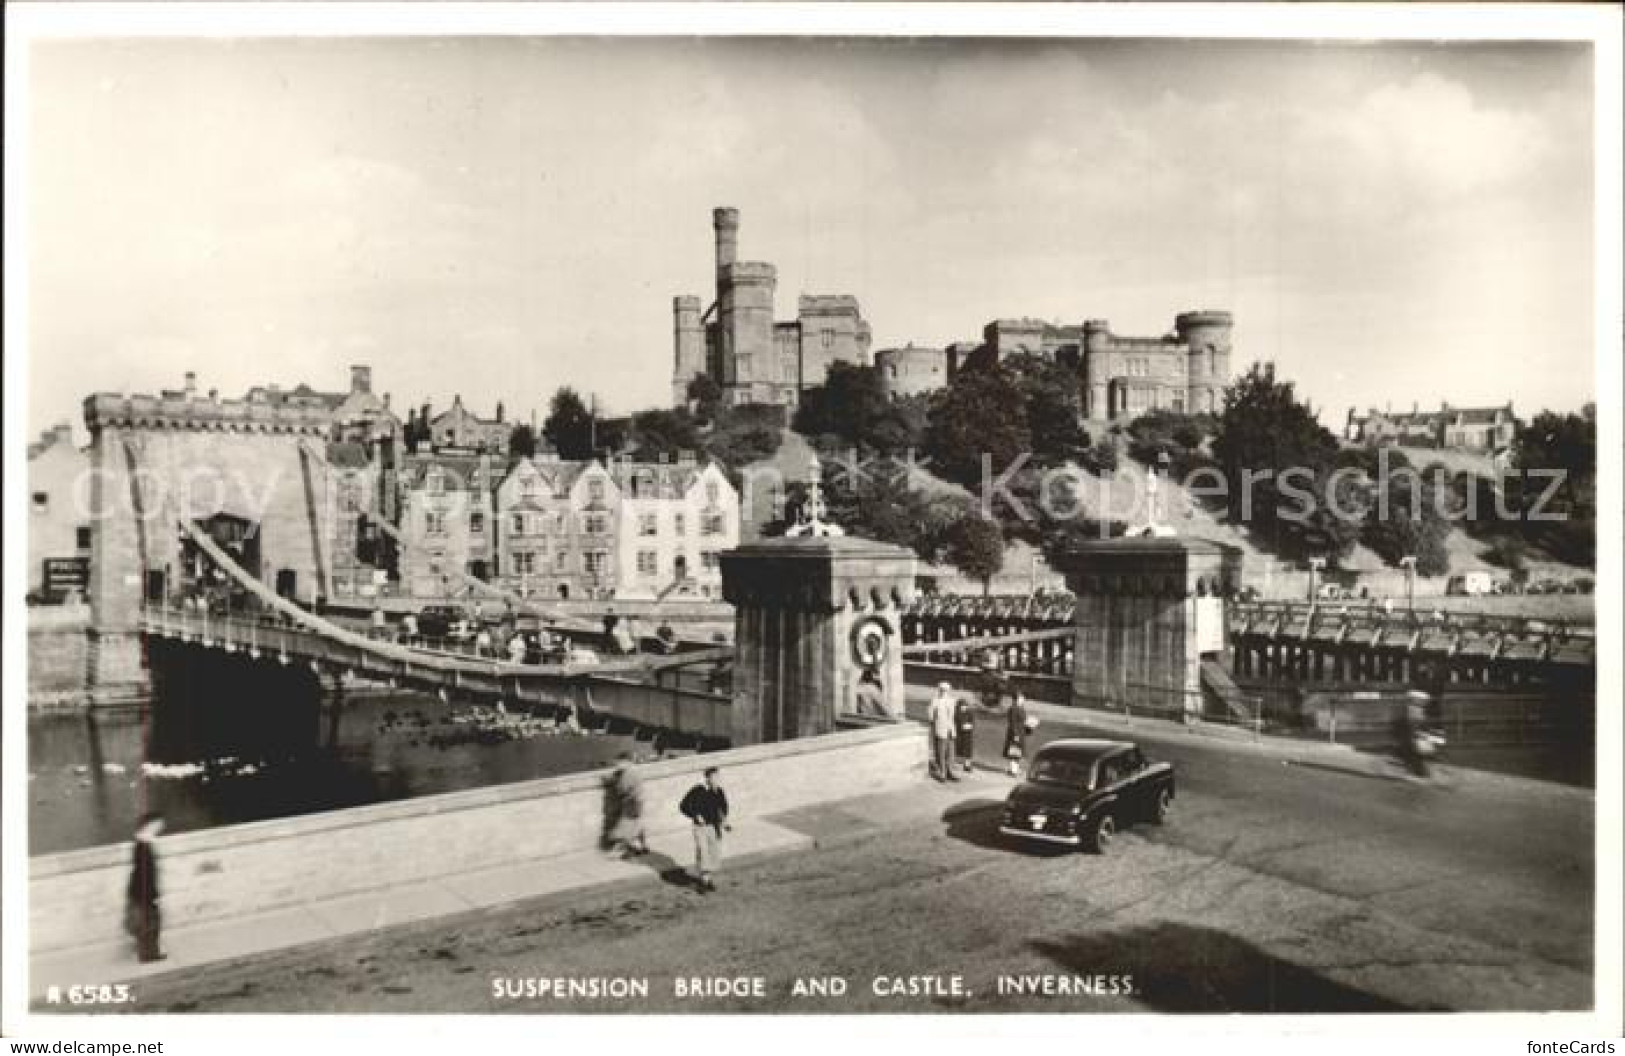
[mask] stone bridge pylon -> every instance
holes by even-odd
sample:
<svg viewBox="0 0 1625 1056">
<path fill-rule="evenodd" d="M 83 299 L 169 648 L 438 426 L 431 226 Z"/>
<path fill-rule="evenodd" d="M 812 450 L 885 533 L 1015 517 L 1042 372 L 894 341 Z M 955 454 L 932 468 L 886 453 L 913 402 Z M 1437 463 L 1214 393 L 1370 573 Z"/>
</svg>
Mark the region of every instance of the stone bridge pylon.
<svg viewBox="0 0 1625 1056">
<path fill-rule="evenodd" d="M 327 439 L 332 420 L 330 407 L 292 403 L 274 404 L 200 396 L 189 391 L 158 396 L 91 395 L 83 403 L 91 440 L 89 478 L 75 491 L 93 531 L 89 596 L 91 615 L 87 683 L 92 703 L 144 694 L 150 686 L 140 644 L 140 612 L 145 601 L 163 602 L 182 597 L 213 570 L 189 545 L 175 526 L 182 520 L 218 524 L 254 573 L 286 597 L 308 602 L 324 594 L 330 561 L 327 522 L 333 507 L 328 480 L 311 466 L 301 441 Z"/>
</svg>

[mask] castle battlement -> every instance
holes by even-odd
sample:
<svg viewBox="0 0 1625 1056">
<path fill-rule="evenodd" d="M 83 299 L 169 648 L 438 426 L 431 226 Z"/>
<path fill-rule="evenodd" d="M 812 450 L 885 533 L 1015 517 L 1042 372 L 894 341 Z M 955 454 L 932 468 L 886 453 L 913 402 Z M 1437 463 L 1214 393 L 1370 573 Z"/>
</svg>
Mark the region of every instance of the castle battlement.
<svg viewBox="0 0 1625 1056">
<path fill-rule="evenodd" d="M 735 262 L 723 266 L 719 269 L 722 276 L 732 283 L 753 283 L 776 282 L 776 268 L 772 263 L 758 262 Z"/>
<path fill-rule="evenodd" d="M 857 298 L 851 295 L 811 295 L 803 294 L 798 297 L 798 314 L 856 314 L 859 310 Z"/>
<path fill-rule="evenodd" d="M 329 407 L 304 404 L 278 405 L 242 399 L 222 399 L 182 394 L 167 394 L 162 396 L 105 394 L 87 396 L 83 406 L 87 428 L 94 434 L 105 428 L 122 428 L 306 434 L 326 437 L 332 425 L 333 413 Z"/>
</svg>

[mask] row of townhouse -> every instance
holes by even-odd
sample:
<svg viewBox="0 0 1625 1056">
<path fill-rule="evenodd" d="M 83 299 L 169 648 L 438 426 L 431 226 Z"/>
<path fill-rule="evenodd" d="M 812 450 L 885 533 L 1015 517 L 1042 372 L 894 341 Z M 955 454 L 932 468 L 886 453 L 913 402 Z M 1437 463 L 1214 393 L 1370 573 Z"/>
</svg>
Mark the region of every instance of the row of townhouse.
<svg viewBox="0 0 1625 1056">
<path fill-rule="evenodd" d="M 720 596 L 719 552 L 738 545 L 740 526 L 739 495 L 718 466 L 689 459 L 658 463 L 566 461 L 547 455 L 511 460 L 440 453 L 406 458 L 401 483 L 399 572 L 401 592 L 420 597 L 446 597 L 462 592 L 470 575 L 527 597 L 572 598 L 654 598 L 679 590 L 701 596 Z"/>
</svg>

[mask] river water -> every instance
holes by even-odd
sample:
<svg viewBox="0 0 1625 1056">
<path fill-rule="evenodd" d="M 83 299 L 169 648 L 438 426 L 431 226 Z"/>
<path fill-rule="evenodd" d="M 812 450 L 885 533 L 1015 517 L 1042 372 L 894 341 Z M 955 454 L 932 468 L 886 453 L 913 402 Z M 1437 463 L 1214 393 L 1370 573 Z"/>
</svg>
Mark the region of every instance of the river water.
<svg viewBox="0 0 1625 1056">
<path fill-rule="evenodd" d="M 433 697 L 396 693 L 388 695 L 352 695 L 342 714 L 335 742 L 326 745 L 327 716 L 321 716 L 321 744 L 272 758 L 244 758 L 204 749 L 177 761 L 171 749 L 164 764 L 146 763 L 147 718 L 138 712 L 30 716 L 28 724 L 29 851 L 33 855 L 128 841 L 136 820 L 147 810 L 163 812 L 170 832 L 183 832 L 579 772 L 611 765 L 622 752 L 652 759 L 655 747 L 630 736 L 584 732 L 545 716 L 509 715 L 465 704 L 450 707 Z"/>
</svg>

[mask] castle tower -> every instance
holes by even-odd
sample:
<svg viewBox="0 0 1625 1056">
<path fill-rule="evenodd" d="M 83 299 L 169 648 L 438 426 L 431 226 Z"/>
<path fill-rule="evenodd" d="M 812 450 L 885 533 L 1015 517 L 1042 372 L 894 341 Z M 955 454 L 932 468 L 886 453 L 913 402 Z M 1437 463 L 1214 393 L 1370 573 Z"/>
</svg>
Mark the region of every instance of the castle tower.
<svg viewBox="0 0 1625 1056">
<path fill-rule="evenodd" d="M 1110 328 L 1107 320 L 1091 319 L 1083 323 L 1082 399 L 1085 419 L 1106 420 L 1111 414 L 1108 402 Z"/>
<path fill-rule="evenodd" d="M 737 261 L 737 241 L 739 218 L 737 209 L 724 207 L 713 210 L 713 222 L 716 236 L 718 329 L 720 344 L 721 385 L 738 391 L 730 394 L 735 402 L 749 402 L 751 386 L 779 382 L 773 356 L 773 322 L 776 270 L 771 264 Z"/>
<path fill-rule="evenodd" d="M 713 210 L 713 224 L 715 235 L 715 259 L 718 278 L 718 299 L 721 299 L 724 271 L 736 262 L 739 219 L 738 209 L 730 207 L 718 207 Z"/>
<path fill-rule="evenodd" d="M 1183 313 L 1175 317 L 1176 333 L 1188 350 L 1188 388 L 1186 406 L 1193 413 L 1218 413 L 1222 408 L 1222 393 L 1230 375 L 1231 334 L 1233 322 L 1231 312 L 1219 310 L 1200 310 Z"/>
<path fill-rule="evenodd" d="M 689 383 L 696 377 L 707 372 L 706 339 L 701 317 L 701 303 L 698 297 L 685 295 L 676 297 L 673 302 L 674 340 L 673 406 L 682 407 L 686 402 Z"/>
</svg>

